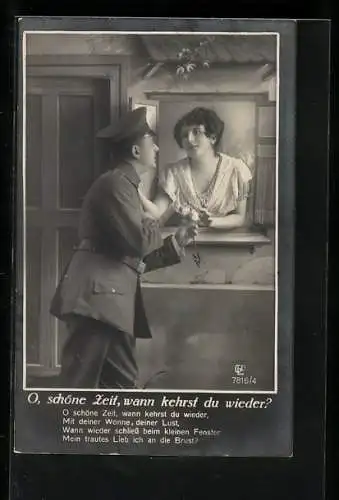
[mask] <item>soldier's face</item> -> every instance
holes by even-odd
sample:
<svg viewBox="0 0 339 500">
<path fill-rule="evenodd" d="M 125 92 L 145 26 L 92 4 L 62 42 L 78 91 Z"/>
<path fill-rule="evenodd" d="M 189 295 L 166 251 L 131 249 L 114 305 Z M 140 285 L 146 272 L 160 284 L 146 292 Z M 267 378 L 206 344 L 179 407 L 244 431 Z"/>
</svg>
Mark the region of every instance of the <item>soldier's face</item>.
<svg viewBox="0 0 339 500">
<path fill-rule="evenodd" d="M 146 167 L 151 168 L 149 167 L 155 168 L 156 166 L 157 154 L 159 150 L 158 146 L 156 145 L 152 136 L 147 135 L 142 138 L 139 143 L 137 150 L 138 158 L 137 158 L 140 163 Z"/>
</svg>

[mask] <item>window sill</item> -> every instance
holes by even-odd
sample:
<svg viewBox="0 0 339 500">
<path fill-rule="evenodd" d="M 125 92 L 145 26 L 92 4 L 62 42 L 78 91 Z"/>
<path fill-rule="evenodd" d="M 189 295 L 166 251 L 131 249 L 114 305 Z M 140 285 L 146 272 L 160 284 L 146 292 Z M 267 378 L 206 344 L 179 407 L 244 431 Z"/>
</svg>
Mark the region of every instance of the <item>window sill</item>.
<svg viewBox="0 0 339 500">
<path fill-rule="evenodd" d="M 254 247 L 271 244 L 272 240 L 262 232 L 258 230 L 252 230 L 248 228 L 243 228 L 230 231 L 219 229 L 201 228 L 195 240 L 197 245 L 224 246 L 249 247 Z M 162 233 L 163 239 L 176 231 L 177 227 L 167 227 L 162 229 Z M 193 245 L 190 242 L 189 246 Z"/>
</svg>

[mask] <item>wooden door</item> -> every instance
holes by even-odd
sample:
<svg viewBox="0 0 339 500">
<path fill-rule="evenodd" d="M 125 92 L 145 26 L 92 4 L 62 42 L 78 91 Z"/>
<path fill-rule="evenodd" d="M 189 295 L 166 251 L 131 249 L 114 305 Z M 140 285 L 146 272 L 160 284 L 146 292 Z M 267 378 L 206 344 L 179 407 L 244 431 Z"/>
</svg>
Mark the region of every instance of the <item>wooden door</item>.
<svg viewBox="0 0 339 500">
<path fill-rule="evenodd" d="M 50 302 L 63 269 L 71 254 L 72 248 L 76 244 L 79 213 L 83 198 L 94 179 L 107 167 L 107 158 L 104 142 L 95 138 L 96 131 L 109 124 L 112 106 L 111 98 L 119 92 L 112 92 L 112 79 L 83 77 L 67 77 L 56 76 L 32 76 L 27 78 L 26 95 L 26 153 L 25 184 L 26 230 L 25 236 L 26 250 L 26 359 L 28 374 L 41 375 L 51 375 L 57 373 L 59 364 L 60 352 L 66 334 L 62 324 L 53 318 L 49 312 Z M 112 104 L 117 110 L 120 104 L 118 101 Z M 118 76 L 115 80 L 118 86 Z"/>
</svg>

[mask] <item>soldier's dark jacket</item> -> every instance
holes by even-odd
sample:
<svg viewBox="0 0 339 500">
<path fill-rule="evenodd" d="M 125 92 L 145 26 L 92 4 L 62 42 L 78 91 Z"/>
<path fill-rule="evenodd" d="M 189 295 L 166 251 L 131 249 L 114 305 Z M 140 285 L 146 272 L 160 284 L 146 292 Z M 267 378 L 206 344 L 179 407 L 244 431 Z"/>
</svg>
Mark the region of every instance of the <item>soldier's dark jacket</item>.
<svg viewBox="0 0 339 500">
<path fill-rule="evenodd" d="M 144 217 L 138 190 L 140 179 L 134 167 L 129 162 L 123 162 L 114 169 L 102 174 L 94 183 L 85 197 L 80 217 L 79 234 L 80 245 L 74 252 L 58 286 L 52 301 L 50 312 L 59 319 L 70 322 L 75 315 L 99 320 L 129 334 L 144 338 L 151 337 L 142 299 L 140 283 L 140 274 L 133 265 L 141 260 L 145 263 L 145 272 L 178 263 L 181 259 L 181 253 L 172 236 L 162 239 L 158 222 Z"/>
</svg>

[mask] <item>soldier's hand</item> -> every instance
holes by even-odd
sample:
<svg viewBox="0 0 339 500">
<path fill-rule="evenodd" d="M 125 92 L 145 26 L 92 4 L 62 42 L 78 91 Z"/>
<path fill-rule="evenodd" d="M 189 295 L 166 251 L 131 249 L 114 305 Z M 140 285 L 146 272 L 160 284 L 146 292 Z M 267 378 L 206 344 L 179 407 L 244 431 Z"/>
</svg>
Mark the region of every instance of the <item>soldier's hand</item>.
<svg viewBox="0 0 339 500">
<path fill-rule="evenodd" d="M 198 223 L 200 227 L 209 227 L 211 224 L 211 217 L 209 213 L 207 211 L 203 210 L 200 213 L 200 217 Z"/>
<path fill-rule="evenodd" d="M 177 230 L 175 234 L 175 237 L 177 242 L 181 247 L 185 247 L 186 246 L 194 239 L 198 232 L 198 226 L 196 222 L 194 221 L 190 221 L 180 226 Z"/>
</svg>

